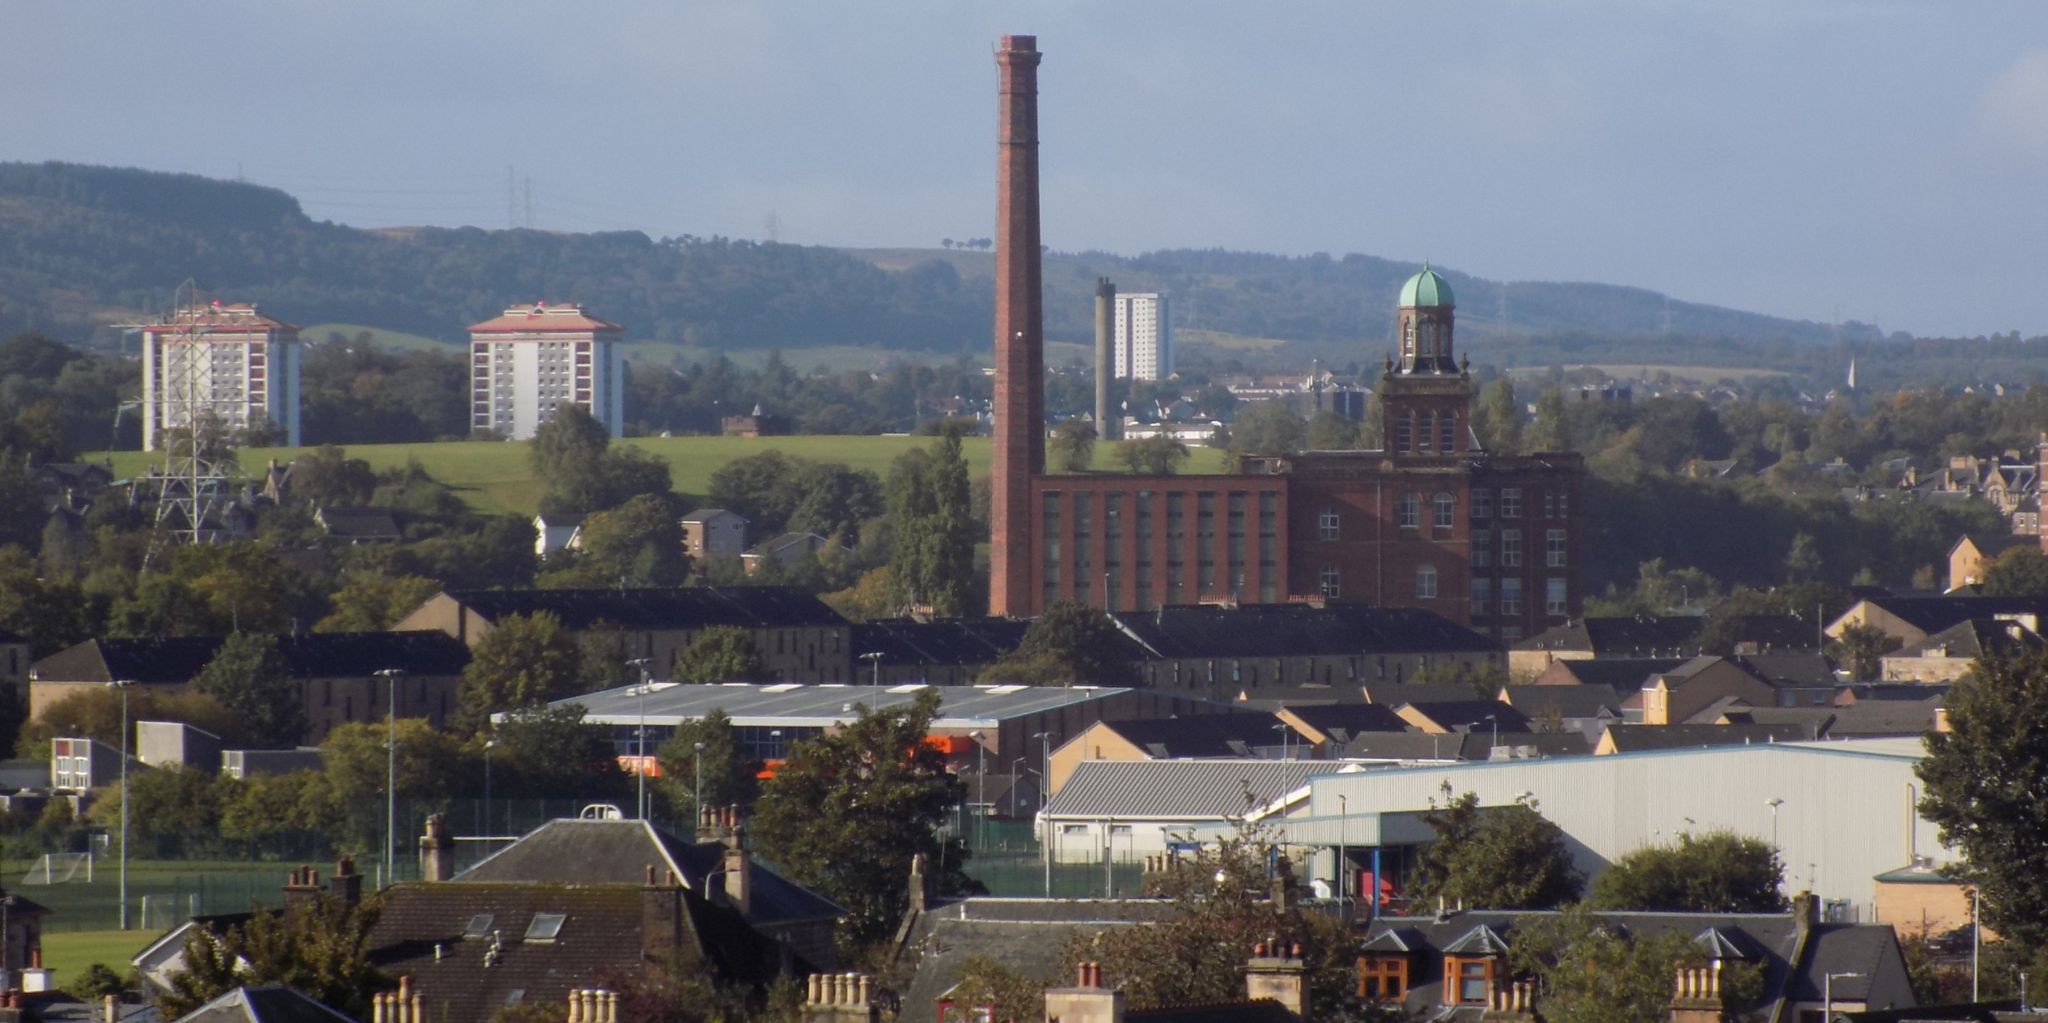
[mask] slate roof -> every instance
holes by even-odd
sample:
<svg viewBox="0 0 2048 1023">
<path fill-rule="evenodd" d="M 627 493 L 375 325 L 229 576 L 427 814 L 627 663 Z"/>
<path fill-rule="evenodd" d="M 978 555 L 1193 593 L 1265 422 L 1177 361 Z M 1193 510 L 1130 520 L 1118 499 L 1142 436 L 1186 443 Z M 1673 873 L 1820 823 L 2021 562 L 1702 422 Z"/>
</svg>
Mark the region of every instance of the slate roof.
<svg viewBox="0 0 2048 1023">
<path fill-rule="evenodd" d="M 1859 683 L 1846 686 L 1839 690 L 1834 701 L 1837 706 L 1848 706 L 1865 702 L 1888 701 L 1918 702 L 1929 699 L 1945 697 L 1951 687 L 1945 683 L 1916 683 Z"/>
<path fill-rule="evenodd" d="M 1512 645 L 1515 650 L 1559 650 L 1592 652 L 1597 656 L 1649 656 L 1687 648 L 1687 641 L 1700 631 L 1703 622 L 1698 616 L 1637 616 L 1590 617 L 1546 630 Z"/>
<path fill-rule="evenodd" d="M 1494 700 L 1469 698 L 1441 701 L 1410 700 L 1395 709 L 1412 708 L 1446 730 L 1457 731 L 1491 732 L 1497 724 L 1499 733 L 1529 732 L 1528 717 L 1516 707 Z"/>
<path fill-rule="evenodd" d="M 291 675 L 300 678 L 366 677 L 378 670 L 395 667 L 413 675 L 458 676 L 469 661 L 469 648 L 441 631 L 313 633 L 276 636 Z M 119 678 L 143 683 L 185 683 L 207 666 L 226 637 L 154 637 L 146 638 L 101 638 L 83 641 L 35 662 L 35 675 L 43 680 L 106 682 Z"/>
<path fill-rule="evenodd" d="M 1584 685 L 1515 685 L 1502 688 L 1506 701 L 1529 718 L 1541 718 L 1551 713 L 1563 718 L 1594 718 L 1606 714 L 1618 719 L 1622 716 L 1620 700 L 1612 690 L 1604 686 Z"/>
<path fill-rule="evenodd" d="M 682 516 L 678 522 L 697 524 L 707 523 L 713 519 L 722 516 L 730 516 L 740 519 L 743 523 L 747 521 L 744 517 L 723 508 L 708 507 L 694 510 Z"/>
<path fill-rule="evenodd" d="M 2048 601 L 2022 597 L 1944 596 L 1874 596 L 1865 599 L 1865 603 L 1884 611 L 1922 632 L 1932 634 L 1972 618 L 1989 618 L 2001 615 L 2048 614 Z"/>
<path fill-rule="evenodd" d="M 1603 686 L 1622 696 L 1637 692 L 1651 675 L 1667 672 L 1685 663 L 1686 658 L 1594 658 L 1581 660 L 1563 660 L 1554 662 L 1545 672 L 1560 671 L 1587 686 Z"/>
<path fill-rule="evenodd" d="M 1465 701 L 1488 698 L 1489 694 L 1482 693 L 1470 685 L 1459 683 L 1401 683 L 1387 682 L 1367 684 L 1364 688 L 1366 702 L 1395 708 L 1408 703 L 1432 703 Z"/>
<path fill-rule="evenodd" d="M 236 987 L 178 1019 L 175 1023 L 355 1023 L 352 1018 L 291 988 L 280 985 Z"/>
<path fill-rule="evenodd" d="M 1837 682 L 1832 665 L 1818 652 L 1773 652 L 1733 656 L 1729 659 L 1776 687 L 1832 687 Z"/>
<path fill-rule="evenodd" d="M 1158 719 L 1107 721 L 1100 723 L 1155 758 L 1212 757 L 1251 757 L 1259 749 L 1305 745 L 1289 728 L 1284 735 L 1275 729 L 1283 724 L 1271 714 L 1227 713 Z"/>
<path fill-rule="evenodd" d="M 1815 924 L 1799 967 L 1789 961 L 1797 946 L 1797 928 L 1792 914 L 1688 914 L 1597 911 L 1598 920 L 1632 938 L 1646 938 L 1676 931 L 1695 941 L 1705 956 L 1713 946 L 1748 948 L 1763 969 L 1765 1005 L 1780 997 L 1816 1002 L 1821 1001 L 1820 978 L 1835 972 L 1834 996 L 1856 1002 L 1886 991 L 1907 992 L 1904 967 L 1890 924 Z M 1550 916 L 1549 912 L 1460 912 L 1443 919 L 1428 917 L 1383 917 L 1368 924 L 1363 944 L 1371 952 L 1397 952 L 1396 943 L 1412 951 L 1406 1006 L 1411 1013 L 1442 1011 L 1443 953 L 1482 930 L 1511 949 L 1515 945 L 1517 920 Z M 1840 976 L 1848 971 L 1862 974 L 1854 979 Z"/>
<path fill-rule="evenodd" d="M 1347 743 L 1357 734 L 1371 732 L 1404 732 L 1410 727 L 1388 704 L 1332 704 L 1328 705 L 1285 706 L 1286 712 L 1307 726 L 1330 737 L 1337 744 Z"/>
<path fill-rule="evenodd" d="M 559 819 L 546 823 L 459 874 L 451 883 L 639 884 L 643 881 L 645 868 L 651 864 L 661 873 L 672 869 L 689 889 L 704 892 L 709 875 L 722 869 L 726 848 L 721 842 L 691 843 L 644 821 Z M 750 861 L 748 920 L 758 926 L 803 920 L 836 920 L 847 911 L 837 903 L 783 877 L 757 861 Z"/>
<path fill-rule="evenodd" d="M 345 539 L 397 539 L 402 535 L 396 515 L 392 510 L 383 508 L 348 508 L 331 506 L 319 509 L 315 516 L 330 537 Z"/>
<path fill-rule="evenodd" d="M 994 726 L 1002 721 L 1065 708 L 1142 690 L 1115 687 L 990 685 L 936 686 L 913 684 L 877 687 L 850 684 L 748 683 L 694 684 L 655 682 L 645 696 L 645 720 L 651 725 L 670 725 L 702 718 L 714 710 L 724 710 L 736 725 L 823 727 L 856 719 L 860 705 L 881 709 L 907 705 L 928 688 L 940 694 L 941 707 L 933 726 L 942 728 Z M 640 687 L 636 684 L 568 698 L 556 703 L 584 705 L 589 721 L 629 725 L 640 719 Z M 1149 693 L 1148 699 L 1214 708 L 1220 705 L 1163 693 Z"/>
<path fill-rule="evenodd" d="M 1918 644 L 1889 656 L 1912 657 L 1945 657 L 1974 659 L 1988 652 L 2009 653 L 2040 649 L 2044 644 L 2043 636 L 2019 622 L 1983 617 L 1969 619 L 1932 634 Z"/>
<path fill-rule="evenodd" d="M 1118 626 L 1157 659 L 1337 656 L 1403 652 L 1485 652 L 1497 649 L 1490 639 L 1426 610 L 1407 608 L 1381 608 L 1355 603 L 1333 603 L 1321 608 L 1303 604 L 1257 604 L 1228 608 L 1209 606 L 1178 606 L 1143 612 L 1122 612 L 1111 614 Z"/>
<path fill-rule="evenodd" d="M 904 993 L 899 1020 L 928 1020 L 935 1002 L 954 986 L 966 959 L 980 954 L 1051 986 L 1068 978 L 1058 954 L 1066 936 L 1159 922 L 1171 918 L 1176 908 L 1169 902 L 1157 900 L 1112 900 L 972 898 L 950 903 L 920 916 L 905 949 L 916 956 L 915 971 Z"/>
<path fill-rule="evenodd" d="M 644 902 L 664 898 L 678 899 L 683 943 L 702 949 L 709 970 L 736 983 L 765 984 L 779 972 L 783 951 L 727 908 L 711 904 L 687 889 L 644 889 L 638 885 L 582 885 L 403 882 L 386 890 L 382 910 L 368 940 L 370 963 L 391 976 L 409 976 L 432 1020 L 485 1020 L 505 1006 L 524 1003 L 563 1004 L 569 989 L 591 985 L 600 970 L 640 963 L 650 948 L 650 919 L 660 919 Z M 567 917 L 553 941 L 528 941 L 524 938 L 537 913 L 562 914 Z M 472 921 L 483 916 L 500 941 L 498 958 L 486 963 L 491 938 L 463 938 Z"/>
<path fill-rule="evenodd" d="M 845 625 L 845 620 L 812 594 L 791 586 L 721 587 L 700 586 L 683 588 L 601 589 L 447 590 L 448 596 L 488 621 L 508 615 L 531 615 L 545 610 L 557 616 L 567 628 L 581 630 L 603 623 L 626 629 L 653 630 L 732 626 L 747 628 Z"/>
<path fill-rule="evenodd" d="M 2037 547 L 2040 541 L 2038 536 L 2010 534 L 1987 534 L 1969 533 L 1951 547 L 1951 553 L 1961 545 L 1963 539 L 1968 540 L 1986 559 L 1993 558 L 2005 551 L 2018 547 Z"/>
<path fill-rule="evenodd" d="M 1023 620 L 999 618 L 945 619 L 925 622 L 906 619 L 877 620 L 850 625 L 850 649 L 858 654 L 880 652 L 883 665 L 934 664 L 971 665 L 992 663 L 1017 647 L 1030 623 Z"/>
<path fill-rule="evenodd" d="M 1050 817 L 1193 820 L 1240 816 L 1247 810 L 1247 789 L 1257 802 L 1270 802 L 1304 786 L 1309 775 L 1334 772 L 1336 766 L 1324 761 L 1237 760 L 1082 761 L 1052 798 L 1044 813 Z"/>
<path fill-rule="evenodd" d="M 1127 1023 L 1299 1023 L 1299 1017 L 1274 999 L 1256 1000 L 1127 1010 L 1123 1016 Z"/>
<path fill-rule="evenodd" d="M 1743 616 L 1730 621 L 1726 629 L 1732 641 L 1738 644 L 1753 644 L 1759 651 L 1814 650 L 1820 645 L 1815 623 L 1794 614 Z"/>
<path fill-rule="evenodd" d="M 1804 724 L 1712 725 L 1708 724 L 1652 725 L 1609 725 L 1606 734 L 1612 739 L 1617 753 L 1777 742 L 1800 742 L 1812 740 L 1811 728 Z"/>
<path fill-rule="evenodd" d="M 1402 733 L 1360 733 L 1332 755 L 1338 758 L 1362 760 L 1439 760 L 1484 761 L 1492 759 L 1493 739 L 1490 729 L 1478 729 L 1466 733 L 1433 734 L 1414 731 Z M 1592 746 L 1581 732 L 1567 731 L 1557 733 L 1503 732 L 1500 737 L 1503 759 L 1521 759 L 1592 755 Z"/>
</svg>

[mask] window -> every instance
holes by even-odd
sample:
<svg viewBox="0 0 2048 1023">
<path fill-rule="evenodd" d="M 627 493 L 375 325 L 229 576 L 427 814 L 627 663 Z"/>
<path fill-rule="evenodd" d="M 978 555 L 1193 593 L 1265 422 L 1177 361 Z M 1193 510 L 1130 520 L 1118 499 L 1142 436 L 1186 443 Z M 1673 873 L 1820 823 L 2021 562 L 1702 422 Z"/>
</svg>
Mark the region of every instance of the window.
<svg viewBox="0 0 2048 1023">
<path fill-rule="evenodd" d="M 1338 541 L 1340 534 L 1340 515 L 1334 508 L 1326 508 L 1321 511 L 1318 524 L 1320 540 L 1328 542 Z"/>
<path fill-rule="evenodd" d="M 1417 568 L 1416 573 L 1415 595 L 1417 599 L 1434 599 L 1437 595 L 1437 573 L 1435 567 L 1428 565 L 1424 565 Z"/>
<path fill-rule="evenodd" d="M 1543 517 L 1548 518 L 1556 517 L 1556 496 L 1553 490 L 1544 490 L 1543 495 Z"/>
<path fill-rule="evenodd" d="M 1434 446 L 1436 415 L 1431 411 L 1424 411 L 1420 416 L 1418 436 L 1418 450 L 1422 453 L 1430 453 Z"/>
<path fill-rule="evenodd" d="M 1437 529 L 1450 529 L 1454 527 L 1455 499 L 1448 493 L 1440 492 L 1434 495 L 1432 502 L 1434 525 Z"/>
<path fill-rule="evenodd" d="M 1492 534 L 1490 530 L 1476 527 L 1472 532 L 1470 544 L 1472 564 L 1473 568 L 1484 568 L 1491 567 L 1493 563 Z"/>
<path fill-rule="evenodd" d="M 1562 578 L 1548 578 L 1546 582 L 1545 607 L 1547 615 L 1560 617 L 1567 614 L 1567 589 L 1566 580 Z"/>
<path fill-rule="evenodd" d="M 1357 994 L 1360 1000 L 1388 1002 L 1399 1002 L 1404 998 L 1407 990 L 1408 963 L 1405 955 L 1365 955 L 1359 960 Z"/>
<path fill-rule="evenodd" d="M 1455 452 L 1456 416 L 1454 412 L 1446 411 L 1439 420 L 1439 449 L 1441 453 L 1448 454 Z"/>
<path fill-rule="evenodd" d="M 1402 353 L 1404 358 L 1412 358 L 1416 352 L 1416 322 L 1412 316 L 1403 323 L 1403 330 Z"/>
<path fill-rule="evenodd" d="M 1494 961 L 1489 958 L 1464 958 L 1447 955 L 1444 972 L 1447 981 L 1444 987 L 1445 1004 L 1489 1004 Z"/>
<path fill-rule="evenodd" d="M 1471 580 L 1471 613 L 1474 618 L 1486 617 L 1489 613 L 1492 594 L 1492 579 L 1484 577 L 1476 577 Z"/>
<path fill-rule="evenodd" d="M 1520 488 L 1503 488 L 1500 492 L 1500 516 L 1504 518 L 1520 518 L 1522 511 L 1522 492 Z"/>
<path fill-rule="evenodd" d="M 1341 596 L 1341 581 L 1339 569 L 1335 566 L 1326 566 L 1321 570 L 1320 577 L 1322 595 L 1327 599 L 1335 599 Z"/>
<path fill-rule="evenodd" d="M 1500 562 L 1501 567 L 1519 567 L 1522 563 L 1522 535 L 1520 530 L 1507 529 L 1500 532 L 1501 547 Z"/>
<path fill-rule="evenodd" d="M 463 939 L 481 939 L 487 937 L 490 933 L 495 914 L 486 913 L 472 915 L 462 934 Z"/>
<path fill-rule="evenodd" d="M 1560 491 L 1557 496 L 1557 517 L 1561 519 L 1568 518 L 1569 514 L 1568 504 L 1569 496 L 1568 492 Z"/>
<path fill-rule="evenodd" d="M 1551 529 L 1546 532 L 1545 551 L 1545 567 L 1558 568 L 1565 567 L 1567 562 L 1567 535 L 1564 529 Z"/>
<path fill-rule="evenodd" d="M 566 920 L 566 914 L 536 912 L 523 937 L 524 942 L 552 942 L 557 938 Z"/>
<path fill-rule="evenodd" d="M 1493 504 L 1493 495 L 1490 490 L 1476 489 L 1471 492 L 1472 518 L 1476 520 L 1483 520 L 1488 519 L 1492 516 Z"/>
<path fill-rule="evenodd" d="M 1499 603 L 1500 615 L 1511 616 L 1521 614 L 1522 580 L 1513 578 L 1501 579 Z"/>
<path fill-rule="evenodd" d="M 1401 495 L 1397 501 L 1397 522 L 1400 528 L 1419 528 L 1420 496 L 1412 491 Z"/>
<path fill-rule="evenodd" d="M 1404 410 L 1395 417 L 1394 441 L 1393 448 L 1398 453 L 1406 454 L 1412 452 L 1413 442 L 1414 417 L 1413 412 Z"/>
</svg>

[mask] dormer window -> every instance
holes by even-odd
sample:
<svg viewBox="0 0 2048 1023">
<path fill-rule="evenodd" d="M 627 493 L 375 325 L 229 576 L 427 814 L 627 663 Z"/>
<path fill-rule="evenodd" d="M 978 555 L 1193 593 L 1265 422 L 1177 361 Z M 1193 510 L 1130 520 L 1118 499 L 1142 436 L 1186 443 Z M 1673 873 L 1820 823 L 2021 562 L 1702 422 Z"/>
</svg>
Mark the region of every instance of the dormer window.
<svg viewBox="0 0 2048 1023">
<path fill-rule="evenodd" d="M 1445 956 L 1444 1003 L 1456 1005 L 1489 1005 L 1496 961 L 1493 957 Z"/>
<path fill-rule="evenodd" d="M 1403 954 L 1370 953 L 1360 957 L 1357 969 L 1357 996 L 1362 1002 L 1400 1002 L 1405 998 L 1408 989 L 1409 957 Z"/>
</svg>

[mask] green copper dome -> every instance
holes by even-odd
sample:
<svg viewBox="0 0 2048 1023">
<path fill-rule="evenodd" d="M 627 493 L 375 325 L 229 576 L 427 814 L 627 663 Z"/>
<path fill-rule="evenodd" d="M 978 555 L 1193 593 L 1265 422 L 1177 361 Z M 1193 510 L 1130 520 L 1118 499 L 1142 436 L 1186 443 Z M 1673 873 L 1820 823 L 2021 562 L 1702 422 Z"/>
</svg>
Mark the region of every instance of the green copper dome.
<svg viewBox="0 0 2048 1023">
<path fill-rule="evenodd" d="M 1399 307 L 1451 307 L 1455 305 L 1452 291 L 1447 281 L 1425 264 L 1421 271 L 1409 278 L 1401 289 Z"/>
</svg>

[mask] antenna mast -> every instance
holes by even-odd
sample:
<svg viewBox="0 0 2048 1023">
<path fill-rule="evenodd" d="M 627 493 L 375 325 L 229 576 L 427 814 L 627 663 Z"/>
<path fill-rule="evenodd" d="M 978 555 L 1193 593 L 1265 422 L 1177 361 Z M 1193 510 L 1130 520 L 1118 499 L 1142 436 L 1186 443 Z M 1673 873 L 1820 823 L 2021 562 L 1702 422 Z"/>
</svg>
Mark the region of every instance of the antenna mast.
<svg viewBox="0 0 2048 1023">
<path fill-rule="evenodd" d="M 224 455 L 231 417 L 221 415 L 218 406 L 235 404 L 239 394 L 223 394 L 216 380 L 216 346 L 205 341 L 217 312 L 201 303 L 197 281 L 188 278 L 175 292 L 168 331 L 156 339 L 159 408 L 145 410 L 145 415 L 160 415 L 166 461 L 157 476 L 158 492 L 155 527 L 143 568 L 147 572 L 169 543 L 210 543 L 219 540 L 223 523 L 220 518 L 228 491 Z"/>
</svg>

